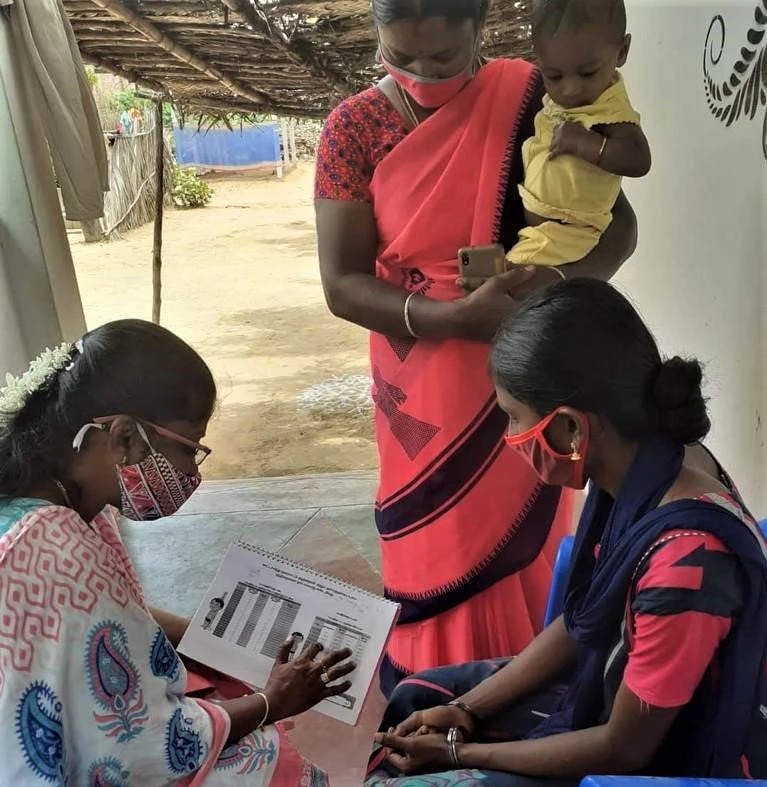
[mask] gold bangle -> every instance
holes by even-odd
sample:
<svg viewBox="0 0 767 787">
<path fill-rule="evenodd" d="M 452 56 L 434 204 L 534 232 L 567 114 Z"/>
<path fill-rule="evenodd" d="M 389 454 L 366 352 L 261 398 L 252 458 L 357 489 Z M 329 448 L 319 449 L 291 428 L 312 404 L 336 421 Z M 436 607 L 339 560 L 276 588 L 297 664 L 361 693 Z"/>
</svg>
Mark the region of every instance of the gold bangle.
<svg viewBox="0 0 767 787">
<path fill-rule="evenodd" d="M 554 266 L 550 266 L 550 270 L 554 271 L 563 281 L 567 281 L 567 278 L 562 270 L 558 267 Z"/>
<path fill-rule="evenodd" d="M 596 165 L 598 168 L 601 163 L 606 147 L 608 139 L 605 135 L 597 158 Z"/>
<path fill-rule="evenodd" d="M 263 729 L 264 725 L 265 725 L 270 713 L 270 706 L 269 701 L 266 695 L 262 692 L 256 692 L 255 696 L 261 697 L 264 703 L 265 707 L 265 711 L 261 721 L 257 726 L 257 729 Z"/>
<path fill-rule="evenodd" d="M 417 339 L 419 338 L 412 326 L 410 315 L 410 306 L 412 301 L 416 294 L 413 292 L 408 295 L 404 303 L 403 313 L 405 326 L 408 332 L 412 338 Z"/>
</svg>

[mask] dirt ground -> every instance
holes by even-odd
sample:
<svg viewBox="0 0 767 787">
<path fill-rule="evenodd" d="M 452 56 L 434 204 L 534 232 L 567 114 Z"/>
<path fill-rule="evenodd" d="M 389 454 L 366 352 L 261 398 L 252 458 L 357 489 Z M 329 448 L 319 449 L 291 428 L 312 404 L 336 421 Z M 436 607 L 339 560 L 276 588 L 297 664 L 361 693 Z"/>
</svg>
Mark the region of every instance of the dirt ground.
<svg viewBox="0 0 767 787">
<path fill-rule="evenodd" d="M 313 171 L 306 163 L 281 181 L 253 176 L 219 176 L 210 180 L 215 192 L 212 203 L 204 209 L 165 213 L 162 323 L 196 347 L 213 369 L 220 391 L 219 410 L 211 424 L 206 442 L 215 450 L 203 469 L 207 478 L 235 478 L 372 469 L 376 461 L 370 417 L 353 412 L 334 416 L 305 410 L 296 399 L 307 388 L 337 376 L 367 374 L 367 334 L 363 330 L 335 319 L 327 310 L 320 285 L 311 199 Z M 141 227 L 110 243 L 85 244 L 79 234 L 69 235 L 89 328 L 120 317 L 150 318 L 152 226 Z"/>
</svg>

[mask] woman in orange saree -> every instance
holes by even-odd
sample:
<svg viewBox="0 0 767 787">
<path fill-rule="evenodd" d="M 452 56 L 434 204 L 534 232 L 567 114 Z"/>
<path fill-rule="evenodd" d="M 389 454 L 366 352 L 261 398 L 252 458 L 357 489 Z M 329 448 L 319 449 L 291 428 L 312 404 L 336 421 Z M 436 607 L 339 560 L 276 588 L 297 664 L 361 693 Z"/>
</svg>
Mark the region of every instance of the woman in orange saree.
<svg viewBox="0 0 767 787">
<path fill-rule="evenodd" d="M 471 0 L 374 0 L 372 8 L 379 35 L 379 59 L 390 74 L 377 86 L 345 101 L 328 117 L 318 153 L 315 195 L 321 271 L 329 306 L 336 315 L 368 328 L 380 478 L 376 509 L 386 596 L 402 604 L 401 616 L 389 642 L 380 680 L 387 696 L 404 675 L 435 666 L 510 655 L 528 644 L 541 627 L 556 546 L 572 525 L 572 500 L 559 489 L 543 486 L 520 458 L 504 446 L 506 420 L 497 406 L 488 370 L 489 340 L 520 297 L 560 276 L 549 270 L 503 274 L 507 287 L 491 282 L 466 296 L 458 283 L 458 249 L 495 243 L 513 246 L 524 217 L 516 186 L 523 179 L 520 146 L 531 133 L 544 90 L 536 69 L 522 60 L 480 61 L 477 49 L 487 4 Z M 563 268 L 564 275 L 610 277 L 633 250 L 635 223 L 629 204 L 621 197 L 615 207 L 615 219 L 599 246 L 588 258 Z"/>
</svg>

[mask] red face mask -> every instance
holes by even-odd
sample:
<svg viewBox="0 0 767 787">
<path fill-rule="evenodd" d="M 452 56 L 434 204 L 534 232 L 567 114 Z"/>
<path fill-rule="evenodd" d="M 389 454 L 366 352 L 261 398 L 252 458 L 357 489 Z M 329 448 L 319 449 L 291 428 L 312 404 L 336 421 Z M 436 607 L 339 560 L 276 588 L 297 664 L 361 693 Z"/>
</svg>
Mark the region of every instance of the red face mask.
<svg viewBox="0 0 767 787">
<path fill-rule="evenodd" d="M 584 434 L 580 445 L 569 455 L 560 454 L 553 450 L 545 436 L 545 431 L 560 412 L 559 408 L 530 429 L 520 434 L 505 436 L 506 444 L 520 453 L 528 462 L 543 482 L 547 485 L 577 489 L 583 489 L 585 485 L 584 470 L 585 458 L 589 441 L 588 420 L 584 421 Z"/>
<path fill-rule="evenodd" d="M 388 62 L 379 51 L 378 56 L 379 61 L 392 78 L 396 82 L 410 95 L 417 104 L 426 109 L 436 109 L 442 107 L 458 94 L 473 77 L 475 69 L 474 61 L 461 72 L 453 77 L 445 78 L 430 78 L 421 76 L 395 66 Z"/>
</svg>

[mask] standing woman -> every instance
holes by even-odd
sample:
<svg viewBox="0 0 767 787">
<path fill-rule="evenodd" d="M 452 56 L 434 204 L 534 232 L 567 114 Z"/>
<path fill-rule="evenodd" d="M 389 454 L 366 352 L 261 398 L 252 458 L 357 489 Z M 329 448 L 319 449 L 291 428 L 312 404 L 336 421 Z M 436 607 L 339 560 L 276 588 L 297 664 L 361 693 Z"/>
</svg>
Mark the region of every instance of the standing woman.
<svg viewBox="0 0 767 787">
<path fill-rule="evenodd" d="M 552 551 L 571 526 L 571 499 L 559 489 L 543 485 L 523 460 L 503 444 L 507 419 L 497 406 L 488 368 L 489 340 L 520 297 L 563 276 L 610 278 L 635 247 L 635 218 L 623 195 L 616 203 L 613 222 L 597 248 L 583 260 L 560 269 L 511 272 L 464 297 L 458 278 L 457 253 L 461 247 L 501 243 L 509 250 L 524 220 L 517 186 L 523 177 L 521 145 L 531 135 L 544 90 L 538 71 L 522 60 L 483 61 L 480 54 L 481 31 L 488 11 L 488 0 L 371 0 L 379 44 L 379 61 L 388 73 L 378 85 L 343 102 L 327 119 L 318 153 L 315 195 L 321 273 L 330 311 L 371 331 L 371 365 L 380 474 L 375 518 L 381 540 L 386 595 L 403 606 L 382 670 L 382 688 L 387 695 L 404 675 L 438 665 L 507 655 L 523 649 L 540 628 L 550 579 Z"/>
</svg>

